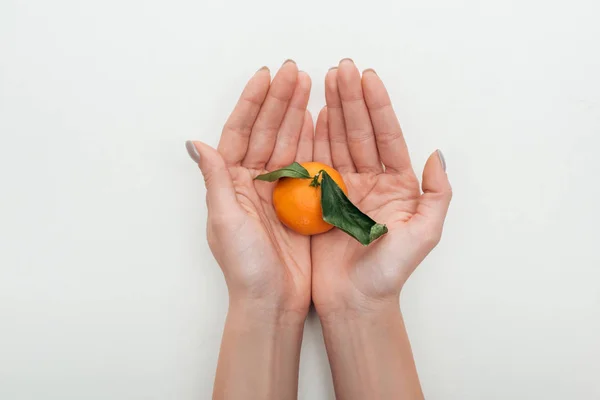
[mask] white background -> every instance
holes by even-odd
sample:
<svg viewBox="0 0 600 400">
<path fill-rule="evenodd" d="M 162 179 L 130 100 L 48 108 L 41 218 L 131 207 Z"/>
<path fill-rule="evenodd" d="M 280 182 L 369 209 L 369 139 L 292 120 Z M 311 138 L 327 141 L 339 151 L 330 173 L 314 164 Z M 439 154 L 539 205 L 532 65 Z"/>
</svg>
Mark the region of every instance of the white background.
<svg viewBox="0 0 600 400">
<path fill-rule="evenodd" d="M 455 194 L 442 242 L 411 278 L 401 300 L 426 398 L 436 400 L 552 399 L 600 399 L 600 159 L 600 33 L 598 0 L 408 1 L 229 1 L 178 0 L 30 1 L 1 0 L 0 13 L 0 395 L 3 400 L 56 399 L 65 400 L 190 400 L 209 399 L 227 305 L 226 286 L 206 244 L 204 190 L 201 175 L 184 150 L 185 139 L 199 139 L 216 145 L 223 124 L 247 78 L 264 63 L 274 70 L 289 57 L 314 78 L 310 110 L 315 114 L 324 103 L 323 84 L 324 73 L 342 57 L 352 57 L 360 68 L 374 67 L 389 88 L 419 174 L 427 156 L 438 147 L 444 151 Z M 333 399 L 330 374 L 317 317 L 309 315 L 302 351 L 299 399 Z"/>
</svg>

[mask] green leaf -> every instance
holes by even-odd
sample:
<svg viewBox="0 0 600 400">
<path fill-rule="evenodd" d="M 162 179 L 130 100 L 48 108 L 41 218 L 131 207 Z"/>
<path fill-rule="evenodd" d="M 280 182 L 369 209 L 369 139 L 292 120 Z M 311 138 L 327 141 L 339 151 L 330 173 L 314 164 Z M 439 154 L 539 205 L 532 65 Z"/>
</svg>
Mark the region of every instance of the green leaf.
<svg viewBox="0 0 600 400">
<path fill-rule="evenodd" d="M 312 178 L 304 167 L 295 161 L 294 163 L 284 168 L 267 173 L 265 174 L 259 175 L 254 179 L 264 181 L 273 182 L 281 178 L 287 177 L 292 178 L 301 178 L 308 179 Z"/>
<path fill-rule="evenodd" d="M 360 211 L 355 205 L 351 203 L 342 190 L 332 178 L 328 175 L 326 171 L 321 171 L 322 176 L 321 187 L 321 201 L 324 220 L 347 233 L 364 245 L 368 245 L 388 231 L 387 226 L 377 223 L 368 216 Z"/>
</svg>

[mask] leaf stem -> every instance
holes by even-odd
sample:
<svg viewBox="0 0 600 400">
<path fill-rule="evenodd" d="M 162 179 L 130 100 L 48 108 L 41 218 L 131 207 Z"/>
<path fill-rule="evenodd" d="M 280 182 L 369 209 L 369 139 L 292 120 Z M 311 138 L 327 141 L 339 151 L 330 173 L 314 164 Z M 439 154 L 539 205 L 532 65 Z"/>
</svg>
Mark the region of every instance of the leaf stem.
<svg viewBox="0 0 600 400">
<path fill-rule="evenodd" d="M 311 184 L 310 182 L 309 186 L 317 188 L 318 187 L 321 185 L 319 181 L 319 178 L 324 171 L 325 170 L 320 170 L 312 179 Z"/>
</svg>

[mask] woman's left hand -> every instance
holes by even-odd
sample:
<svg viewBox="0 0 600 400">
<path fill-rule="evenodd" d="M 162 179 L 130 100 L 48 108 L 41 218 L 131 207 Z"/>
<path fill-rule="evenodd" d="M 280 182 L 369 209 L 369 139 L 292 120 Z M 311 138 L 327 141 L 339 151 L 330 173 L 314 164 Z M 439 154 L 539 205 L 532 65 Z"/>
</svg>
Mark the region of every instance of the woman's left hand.
<svg viewBox="0 0 600 400">
<path fill-rule="evenodd" d="M 271 82 L 269 70 L 265 67 L 256 72 L 245 88 L 235 108 L 224 127 L 218 151 L 201 142 L 186 143 L 191 156 L 196 159 L 203 174 L 207 189 L 208 219 L 207 235 L 210 247 L 225 276 L 230 296 L 230 307 L 254 307 L 278 317 L 288 316 L 303 322 L 310 304 L 311 280 L 310 238 L 287 229 L 277 218 L 272 203 L 273 184 L 254 180 L 257 175 L 297 162 L 312 161 L 313 126 L 312 119 L 306 108 L 312 82 L 306 73 L 299 71 L 294 61 L 286 61 Z"/>
</svg>

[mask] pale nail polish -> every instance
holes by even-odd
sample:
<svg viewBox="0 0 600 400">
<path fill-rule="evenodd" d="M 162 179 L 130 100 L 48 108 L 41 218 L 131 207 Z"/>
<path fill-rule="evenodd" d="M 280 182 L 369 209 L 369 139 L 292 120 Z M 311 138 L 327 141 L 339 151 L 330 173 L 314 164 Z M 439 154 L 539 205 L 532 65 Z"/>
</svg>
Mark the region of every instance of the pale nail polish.
<svg viewBox="0 0 600 400">
<path fill-rule="evenodd" d="M 200 156 L 193 142 L 188 140 L 187 142 L 186 140 L 186 148 L 189 155 L 192 160 L 198 164 L 200 161 Z"/>
<path fill-rule="evenodd" d="M 444 171 L 446 171 L 446 161 L 444 156 L 441 150 L 438 149 L 437 152 L 440 162 Z"/>
</svg>

